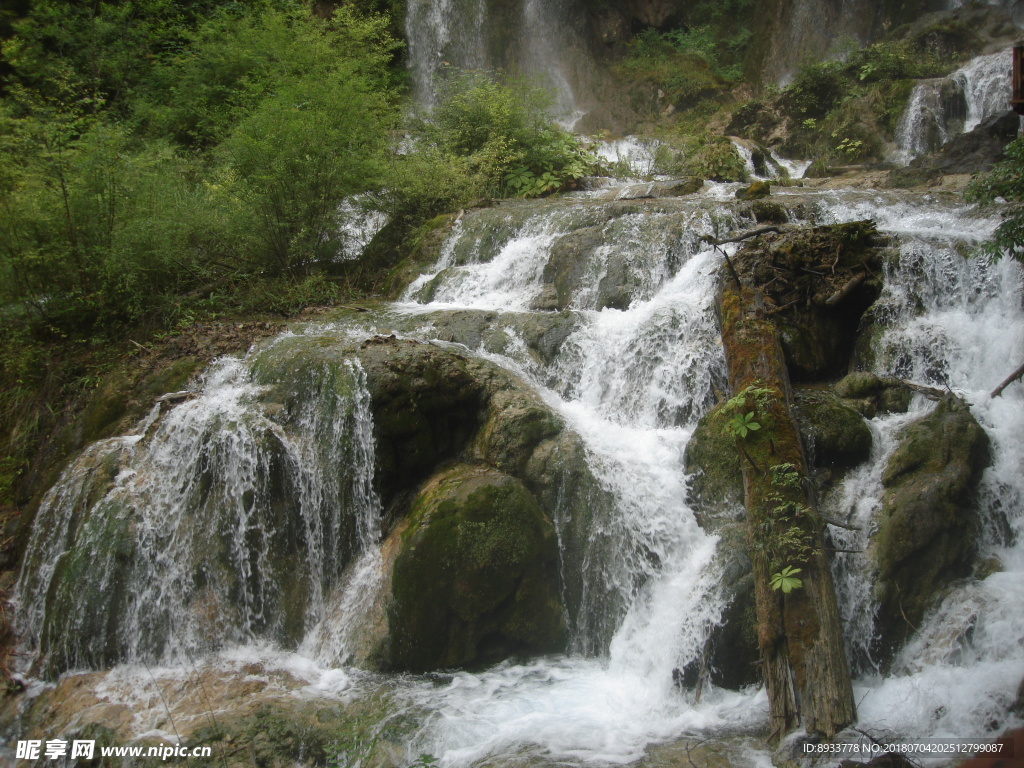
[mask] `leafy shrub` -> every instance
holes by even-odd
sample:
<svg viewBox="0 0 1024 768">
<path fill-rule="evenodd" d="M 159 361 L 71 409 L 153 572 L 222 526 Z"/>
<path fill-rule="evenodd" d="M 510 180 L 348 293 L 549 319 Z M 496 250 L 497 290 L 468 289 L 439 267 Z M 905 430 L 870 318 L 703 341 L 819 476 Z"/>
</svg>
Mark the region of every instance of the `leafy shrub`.
<svg viewBox="0 0 1024 768">
<path fill-rule="evenodd" d="M 396 43 L 386 35 L 386 20 L 379 17 L 356 17 L 346 5 L 336 10 L 329 23 L 313 17 L 304 6 L 279 1 L 280 8 L 258 3 L 240 6 L 233 4 L 209 17 L 192 32 L 189 46 L 164 59 L 141 84 L 133 104 L 136 119 L 142 122 L 150 135 L 167 136 L 184 146 L 209 147 L 226 137 L 234 123 L 275 91 L 279 84 L 349 75 L 373 79 L 383 93 L 389 89 L 384 74 Z"/>
<path fill-rule="evenodd" d="M 689 139 L 685 143 L 684 150 L 686 157 L 686 170 L 689 175 L 721 182 L 743 181 L 747 179 L 746 165 L 733 143 L 727 138 L 707 134 Z"/>
<path fill-rule="evenodd" d="M 247 245 L 254 258 L 253 267 L 265 269 L 271 274 L 305 274 L 315 265 L 333 260 L 343 248 L 339 236 L 338 204 L 346 197 L 380 184 L 385 143 L 390 128 L 386 98 L 354 70 L 339 66 L 326 76 L 316 72 L 282 84 L 239 122 L 223 145 L 228 163 L 236 175 L 238 192 L 254 220 Z"/>
<path fill-rule="evenodd" d="M 232 30 L 221 13 L 202 26 L 198 48 L 179 51 L 175 61 L 193 75 L 215 51 L 208 38 L 211 29 L 224 34 L 223 69 L 246 74 L 195 101 L 187 89 L 164 92 L 168 113 L 215 115 L 187 140 L 195 144 L 212 143 L 206 153 L 182 153 L 174 144 L 184 132 L 168 127 L 169 137 L 155 133 L 146 100 L 137 101 L 149 135 L 133 132 L 133 121 L 116 121 L 111 108 L 91 99 L 76 99 L 73 84 L 82 80 L 72 73 L 62 80 L 47 74 L 46 87 L 35 90 L 16 83 L 0 110 L 0 295 L 7 302 L 24 302 L 33 316 L 57 332 L 78 337 L 157 315 L 170 322 L 190 291 L 239 284 L 239 277 L 288 274 L 298 278 L 328 265 L 340 250 L 338 204 L 347 196 L 381 187 L 396 113 L 386 68 L 390 46 L 377 19 L 364 20 L 341 8 L 328 23 L 287 2 L 283 10 L 260 3 Z M 255 56 L 263 68 L 250 66 Z"/>
<path fill-rule="evenodd" d="M 522 80 L 502 82 L 489 73 L 468 72 L 453 75 L 439 87 L 437 104 L 430 114 L 419 119 L 414 130 L 420 142 L 445 156 L 462 159 L 474 181 L 467 186 L 485 190 L 490 194 L 530 197 L 571 187 L 595 167 L 596 159 L 575 136 L 553 124 L 545 111 L 550 102 L 550 95 Z"/>
<path fill-rule="evenodd" d="M 1006 146 L 1003 158 L 987 173 L 974 177 L 968 187 L 965 195 L 967 200 L 986 206 L 991 205 L 1000 199 L 1008 204 L 1000 208 L 1003 221 L 996 229 L 992 237 L 979 248 L 980 252 L 995 260 L 1008 255 L 1024 263 L 1024 138 L 1017 138 Z"/>
<path fill-rule="evenodd" d="M 629 79 L 658 88 L 673 105 L 690 107 L 705 99 L 712 98 L 723 92 L 742 76 L 742 55 L 751 37 L 750 30 L 743 28 L 733 36 L 723 39 L 716 28 L 710 25 L 665 31 L 646 29 L 631 42 L 629 55 L 618 67 L 619 73 Z"/>
<path fill-rule="evenodd" d="M 800 67 L 790 84 L 786 89 L 782 97 L 783 105 L 789 113 L 803 120 L 808 118 L 821 119 L 840 103 L 846 91 L 847 84 L 842 74 L 843 67 L 839 62 L 830 61 L 811 64 Z"/>
</svg>

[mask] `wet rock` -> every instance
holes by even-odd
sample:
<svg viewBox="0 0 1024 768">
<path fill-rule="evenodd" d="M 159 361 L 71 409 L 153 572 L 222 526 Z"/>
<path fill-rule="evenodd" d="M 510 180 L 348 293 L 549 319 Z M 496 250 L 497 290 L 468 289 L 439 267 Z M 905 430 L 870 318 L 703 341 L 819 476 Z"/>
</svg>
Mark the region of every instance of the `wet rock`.
<svg viewBox="0 0 1024 768">
<path fill-rule="evenodd" d="M 530 655 L 562 650 L 566 641 L 565 622 L 558 591 L 558 546 L 554 528 L 531 493 L 520 481 L 490 468 L 459 465 L 433 478 L 420 492 L 410 510 L 409 523 L 393 573 L 393 602 L 388 614 L 389 636 L 383 655 L 385 668 L 414 671 L 484 665 L 518 654 Z"/>
<path fill-rule="evenodd" d="M 1022 679 L 1018 689 L 1016 698 L 1010 708 L 1010 712 L 1020 718 L 1024 718 L 1024 679 Z"/>
<path fill-rule="evenodd" d="M 835 169 L 826 161 L 821 159 L 815 159 L 804 172 L 804 178 L 811 179 L 822 179 L 829 178 L 836 175 Z"/>
<path fill-rule="evenodd" d="M 703 655 L 680 671 L 688 687 L 695 687 L 702 677 L 719 687 L 738 689 L 757 681 L 759 672 L 755 663 L 759 657 L 755 631 L 754 583 L 747 551 L 747 541 L 743 502 L 743 479 L 735 439 L 726 429 L 724 406 L 720 404 L 701 419 L 685 450 L 684 465 L 689 481 L 688 500 L 702 528 L 720 536 L 716 556 L 721 568 L 720 586 L 726 599 L 726 607 L 719 623 L 711 632 Z"/>
<path fill-rule="evenodd" d="M 490 416 L 481 428 L 478 440 L 479 452 L 488 464 L 517 477 L 523 477 L 533 452 L 539 443 L 560 433 L 564 427 L 562 421 L 532 395 L 511 386 L 493 394 L 487 404 Z"/>
<path fill-rule="evenodd" d="M 441 462 L 456 455 L 465 447 L 480 425 L 481 410 L 484 400 L 484 385 L 470 369 L 471 365 L 466 357 L 435 346 L 387 337 L 376 337 L 361 345 L 357 353 L 366 373 L 372 404 L 376 442 L 377 480 L 385 499 L 400 490 L 417 484 Z"/>
<path fill-rule="evenodd" d="M 814 467 L 838 470 L 851 468 L 868 459 L 872 444 L 871 433 L 859 412 L 828 392 L 817 390 L 802 390 L 797 395 L 797 405 L 805 424 L 804 434 L 805 446 L 813 460 Z"/>
<path fill-rule="evenodd" d="M 549 261 L 544 270 L 544 281 L 553 287 L 556 300 L 552 301 L 550 288 L 545 291 L 544 306 L 562 309 L 569 307 L 584 288 L 597 280 L 597 288 L 592 298 L 594 309 L 627 309 L 639 289 L 637 276 L 630 262 L 634 255 L 615 249 L 602 254 L 603 247 L 617 236 L 614 228 L 610 231 L 604 226 L 593 226 L 576 230 L 562 237 L 553 245 Z M 625 211 L 623 216 L 633 212 Z"/>
<path fill-rule="evenodd" d="M 622 254 L 615 252 L 606 261 L 604 273 L 598 284 L 596 308 L 601 309 L 608 308 L 622 310 L 628 309 L 633 299 L 636 287 L 634 284 L 635 280 L 626 259 Z"/>
<path fill-rule="evenodd" d="M 556 307 L 563 309 L 569 306 L 576 290 L 586 277 L 591 254 L 604 243 L 603 227 L 599 226 L 592 226 L 579 229 L 560 238 L 552 247 L 549 260 L 544 269 L 543 281 L 553 286 L 557 297 Z"/>
<path fill-rule="evenodd" d="M 932 182 L 944 175 L 982 173 L 988 171 L 1003 155 L 1005 146 L 1017 136 L 1020 126 L 1020 117 L 1011 111 L 990 118 L 968 133 L 957 135 L 934 153 L 915 158 L 908 167 L 890 171 L 887 184 L 892 187 L 910 187 Z"/>
<path fill-rule="evenodd" d="M 970 572 L 979 522 L 974 497 L 982 472 L 990 460 L 988 437 L 963 402 L 950 397 L 939 403 L 931 413 L 907 426 L 881 477 L 885 490 L 868 554 L 877 575 L 875 591 L 880 606 L 877 616 L 877 631 L 882 652 L 892 652 L 917 626 L 942 589 Z"/>
<path fill-rule="evenodd" d="M 586 640 L 592 644 L 587 650 L 599 652 L 606 648 L 617 628 L 616 618 L 624 608 L 616 592 L 587 589 L 587 580 L 591 576 L 586 565 L 602 557 L 607 540 L 599 534 L 603 522 L 617 515 L 615 498 L 595 478 L 588 463 L 585 446 L 577 434 L 567 431 L 543 442 L 533 452 L 527 467 L 524 480 L 549 515 L 558 522 L 562 564 L 562 589 L 567 621 L 577 636 L 584 627 Z M 601 610 L 593 610 L 594 599 L 601 604 Z"/>
<path fill-rule="evenodd" d="M 781 204 L 762 199 L 756 201 L 751 204 L 750 209 L 751 214 L 759 224 L 764 224 L 768 223 L 781 224 L 785 223 L 789 221 L 789 217 L 785 208 Z"/>
<path fill-rule="evenodd" d="M 753 576 L 749 559 L 746 552 L 747 536 L 746 523 L 734 523 L 721 528 L 718 555 L 724 565 L 721 575 L 721 588 L 727 600 L 719 625 L 712 630 L 708 640 L 709 679 L 715 686 L 736 690 L 759 682 L 760 672 L 757 663 L 760 657 L 756 635 L 756 613 Z"/>
<path fill-rule="evenodd" d="M 393 692 L 383 687 L 341 701 L 334 695 L 314 689 L 305 675 L 255 659 L 237 661 L 220 659 L 213 662 L 198 660 L 186 669 L 154 668 L 150 674 L 137 675 L 123 669 L 110 672 L 70 675 L 21 706 L 16 722 L 19 738 L 38 739 L 95 740 L 97 758 L 102 747 L 154 746 L 170 742 L 160 734 L 171 732 L 189 747 L 210 746 L 214 763 L 229 768 L 312 766 L 370 764 L 384 768 L 401 768 L 409 763 L 399 742 L 409 736 L 415 722 L 398 722 L 390 718 L 397 707 Z M 15 722 L 11 711 L 0 714 L 6 734 Z M 380 724 L 391 719 L 386 735 L 380 732 Z"/>
<path fill-rule="evenodd" d="M 726 428 L 727 419 L 725 406 L 721 403 L 701 418 L 685 450 L 684 457 L 684 468 L 689 480 L 689 503 L 693 508 L 702 527 L 710 532 L 716 532 L 721 525 L 743 518 L 743 478 L 735 439 Z"/>
<path fill-rule="evenodd" d="M 869 372 L 855 372 L 848 375 L 834 385 L 833 390 L 837 396 L 848 401 L 850 405 L 867 418 L 871 418 L 877 413 L 905 413 L 908 409 L 914 393 L 903 383 L 894 379 L 885 379 Z"/>
<path fill-rule="evenodd" d="M 749 186 L 737 190 L 735 195 L 738 200 L 755 200 L 767 197 L 771 194 L 771 186 L 769 182 L 765 181 L 754 181 Z"/>
<path fill-rule="evenodd" d="M 662 182 L 663 186 L 658 187 L 661 196 L 683 196 L 696 193 L 704 187 L 704 180 L 698 177 L 691 176 L 682 178 L 668 182 Z"/>
</svg>

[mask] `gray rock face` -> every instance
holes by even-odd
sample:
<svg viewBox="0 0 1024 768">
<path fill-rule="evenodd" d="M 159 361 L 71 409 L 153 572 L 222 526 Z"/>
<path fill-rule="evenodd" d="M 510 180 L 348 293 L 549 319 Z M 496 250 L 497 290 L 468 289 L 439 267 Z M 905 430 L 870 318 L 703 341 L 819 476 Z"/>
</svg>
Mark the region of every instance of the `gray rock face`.
<svg viewBox="0 0 1024 768">
<path fill-rule="evenodd" d="M 895 187 L 909 187 L 930 182 L 944 175 L 982 173 L 990 170 L 995 163 L 1003 157 L 1004 147 L 1017 136 L 1020 125 L 1020 116 L 1008 111 L 990 118 L 968 133 L 957 135 L 934 153 L 914 159 L 908 167 L 891 171 L 888 178 L 888 185 Z"/>
</svg>

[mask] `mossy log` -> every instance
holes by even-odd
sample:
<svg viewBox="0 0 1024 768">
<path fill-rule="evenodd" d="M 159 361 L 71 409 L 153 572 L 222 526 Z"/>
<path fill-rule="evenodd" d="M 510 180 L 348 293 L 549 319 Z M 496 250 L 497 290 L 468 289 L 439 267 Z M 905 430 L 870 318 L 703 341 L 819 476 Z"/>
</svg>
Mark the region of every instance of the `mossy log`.
<svg viewBox="0 0 1024 768">
<path fill-rule="evenodd" d="M 722 269 L 721 320 L 730 387 L 738 401 L 738 413 L 754 412 L 759 429 L 736 439 L 743 472 L 750 556 L 754 577 L 759 646 L 772 719 L 772 737 L 776 740 L 802 723 L 808 733 L 831 737 L 855 720 L 855 709 L 836 596 L 825 552 L 821 519 L 816 516 L 801 438 L 792 410 L 789 376 L 769 298 L 749 279 L 751 271 L 741 258 L 735 260 L 735 269 Z M 799 568 L 802 585 L 786 594 L 772 587 L 772 576 L 785 566 Z M 788 482 L 779 482 L 780 467 L 790 476 Z"/>
</svg>

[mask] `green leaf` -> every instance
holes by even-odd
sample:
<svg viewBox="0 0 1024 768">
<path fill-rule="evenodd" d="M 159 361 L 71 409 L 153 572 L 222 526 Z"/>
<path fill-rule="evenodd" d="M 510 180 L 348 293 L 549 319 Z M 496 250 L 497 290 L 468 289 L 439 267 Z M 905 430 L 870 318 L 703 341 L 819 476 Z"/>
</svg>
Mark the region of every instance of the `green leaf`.
<svg viewBox="0 0 1024 768">
<path fill-rule="evenodd" d="M 795 575 L 800 573 L 801 569 L 790 566 L 786 566 L 781 571 L 771 575 L 770 584 L 773 590 L 781 590 L 784 594 L 788 594 L 794 590 L 802 587 L 802 581 Z"/>
</svg>

